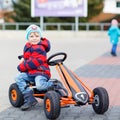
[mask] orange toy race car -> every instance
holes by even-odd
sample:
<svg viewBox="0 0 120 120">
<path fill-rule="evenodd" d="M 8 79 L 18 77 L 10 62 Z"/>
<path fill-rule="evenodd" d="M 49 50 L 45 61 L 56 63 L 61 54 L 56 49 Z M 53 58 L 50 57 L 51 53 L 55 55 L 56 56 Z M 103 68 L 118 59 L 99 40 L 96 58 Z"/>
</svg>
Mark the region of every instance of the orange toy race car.
<svg viewBox="0 0 120 120">
<path fill-rule="evenodd" d="M 86 86 L 81 79 L 65 66 L 63 63 L 67 57 L 67 54 L 63 52 L 61 52 L 50 56 L 48 59 L 48 64 L 51 66 L 55 66 L 60 76 L 61 80 L 51 79 L 53 81 L 57 84 L 61 84 L 61 88 L 59 88 L 55 87 L 46 91 L 38 91 L 36 88 L 34 83 L 28 83 L 28 87 L 31 87 L 33 90 L 35 98 L 36 97 L 44 99 L 44 110 L 45 114 L 48 119 L 55 119 L 59 117 L 60 113 L 62 107 L 73 105 L 78 106 L 86 105 L 87 104 L 92 105 L 92 106 L 94 110 L 97 114 L 103 114 L 108 110 L 109 106 L 109 97 L 107 92 L 105 88 L 101 87 L 98 87 L 93 90 Z M 15 107 L 20 107 L 23 103 L 23 96 L 16 83 L 14 83 L 10 85 L 9 90 L 9 99 L 11 104 Z"/>
</svg>

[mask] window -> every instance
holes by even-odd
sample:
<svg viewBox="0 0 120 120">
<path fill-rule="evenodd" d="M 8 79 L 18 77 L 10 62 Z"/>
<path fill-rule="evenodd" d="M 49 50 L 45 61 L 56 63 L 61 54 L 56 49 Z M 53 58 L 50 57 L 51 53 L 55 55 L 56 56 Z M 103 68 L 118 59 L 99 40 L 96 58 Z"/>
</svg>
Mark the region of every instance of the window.
<svg viewBox="0 0 120 120">
<path fill-rule="evenodd" d="M 116 7 L 120 7 L 120 1 L 116 1 Z"/>
</svg>

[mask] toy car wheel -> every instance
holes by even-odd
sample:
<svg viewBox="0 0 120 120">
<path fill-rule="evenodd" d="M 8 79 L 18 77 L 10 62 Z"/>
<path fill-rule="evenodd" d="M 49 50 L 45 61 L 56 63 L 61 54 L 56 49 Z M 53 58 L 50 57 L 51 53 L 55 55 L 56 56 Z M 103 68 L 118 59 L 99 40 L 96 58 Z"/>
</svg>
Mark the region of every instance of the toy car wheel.
<svg viewBox="0 0 120 120">
<path fill-rule="evenodd" d="M 45 114 L 48 119 L 54 119 L 58 118 L 58 117 L 60 113 L 60 98 L 57 92 L 53 91 L 49 91 L 45 94 L 44 101 L 44 110 Z"/>
<path fill-rule="evenodd" d="M 11 104 L 15 107 L 20 107 L 23 103 L 24 99 L 23 101 L 23 96 L 16 83 L 14 83 L 10 85 L 9 90 L 9 99 Z"/>
<path fill-rule="evenodd" d="M 94 110 L 97 114 L 104 114 L 104 111 L 105 113 L 108 109 L 109 105 L 109 99 L 108 94 L 105 88 L 99 87 L 97 89 L 96 87 L 93 91 L 94 95 L 94 101 L 92 105 L 92 106 Z"/>
</svg>

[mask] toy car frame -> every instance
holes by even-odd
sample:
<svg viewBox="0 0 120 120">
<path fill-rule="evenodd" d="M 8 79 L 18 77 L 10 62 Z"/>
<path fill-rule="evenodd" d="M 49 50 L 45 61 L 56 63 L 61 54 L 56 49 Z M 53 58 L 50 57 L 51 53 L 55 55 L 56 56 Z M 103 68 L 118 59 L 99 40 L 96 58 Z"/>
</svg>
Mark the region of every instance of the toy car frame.
<svg viewBox="0 0 120 120">
<path fill-rule="evenodd" d="M 30 87 L 32 88 L 34 92 L 34 96 L 37 97 L 44 99 L 44 110 L 45 114 L 48 119 L 55 119 L 59 117 L 60 113 L 62 107 L 70 106 L 71 104 L 76 106 L 80 106 L 88 104 L 92 105 L 94 111 L 98 114 L 103 114 L 108 110 L 109 106 L 109 97 L 107 92 L 105 88 L 101 87 L 97 87 L 93 90 L 92 90 L 84 84 L 82 80 L 64 65 L 63 63 L 67 57 L 67 54 L 63 52 L 59 52 L 50 56 L 48 59 L 48 64 L 51 66 L 55 66 L 58 72 L 61 79 L 60 82 L 58 80 L 54 80 L 53 78 L 53 81 L 60 83 L 64 87 L 50 89 L 46 91 L 38 91 L 34 85 L 34 83 L 28 83 L 28 87 Z M 23 103 L 23 96 L 18 87 L 16 83 L 14 83 L 10 85 L 9 90 L 9 99 L 12 106 L 16 107 L 20 107 Z"/>
</svg>

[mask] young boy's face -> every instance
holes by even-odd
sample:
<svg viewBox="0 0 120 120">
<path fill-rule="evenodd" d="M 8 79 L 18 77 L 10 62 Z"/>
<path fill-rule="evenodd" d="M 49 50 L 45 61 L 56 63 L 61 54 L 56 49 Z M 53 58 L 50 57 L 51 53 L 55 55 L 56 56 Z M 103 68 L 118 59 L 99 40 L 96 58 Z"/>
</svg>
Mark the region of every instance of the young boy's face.
<svg viewBox="0 0 120 120">
<path fill-rule="evenodd" d="M 40 37 L 39 33 L 35 32 L 34 32 L 30 33 L 30 34 L 28 38 L 28 41 L 32 44 L 38 44 L 40 41 Z"/>
</svg>

